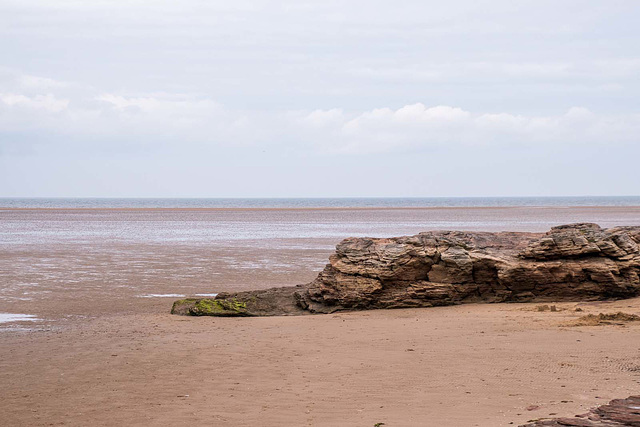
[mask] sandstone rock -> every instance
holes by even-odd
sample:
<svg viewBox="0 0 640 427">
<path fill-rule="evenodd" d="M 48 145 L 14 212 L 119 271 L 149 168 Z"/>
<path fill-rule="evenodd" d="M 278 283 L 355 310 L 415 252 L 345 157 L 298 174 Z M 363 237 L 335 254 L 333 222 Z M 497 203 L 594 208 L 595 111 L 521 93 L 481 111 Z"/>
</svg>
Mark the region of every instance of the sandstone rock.
<svg viewBox="0 0 640 427">
<path fill-rule="evenodd" d="M 564 426 L 583 427 L 608 427 L 625 426 L 640 427 L 640 396 L 632 396 L 626 399 L 617 399 L 613 400 L 607 404 L 592 410 L 588 413 L 571 418 L 558 418 L 546 420 L 542 420 L 519 426 L 522 427 Z"/>
<path fill-rule="evenodd" d="M 231 294 L 221 293 L 214 298 L 189 298 L 175 301 L 170 313 L 180 315 L 229 317 L 237 317 L 267 315 L 292 315 L 309 314 L 296 303 L 294 294 L 298 287 L 284 287 L 257 291 L 241 292 Z"/>
<path fill-rule="evenodd" d="M 329 263 L 313 282 L 295 287 L 218 295 L 215 300 L 230 300 L 247 305 L 236 315 L 260 315 L 326 313 L 342 310 L 355 310 L 379 308 L 424 307 L 474 302 L 576 301 L 626 298 L 640 295 L 640 227 L 620 227 L 602 230 L 597 224 L 575 224 L 554 227 L 547 234 L 504 232 L 500 233 L 445 231 L 424 232 L 414 236 L 391 238 L 348 238 L 339 243 Z M 206 314 L 194 309 L 199 300 L 187 300 L 173 307 L 176 314 Z M 223 315 L 233 315 L 233 311 L 225 310 Z"/>
</svg>

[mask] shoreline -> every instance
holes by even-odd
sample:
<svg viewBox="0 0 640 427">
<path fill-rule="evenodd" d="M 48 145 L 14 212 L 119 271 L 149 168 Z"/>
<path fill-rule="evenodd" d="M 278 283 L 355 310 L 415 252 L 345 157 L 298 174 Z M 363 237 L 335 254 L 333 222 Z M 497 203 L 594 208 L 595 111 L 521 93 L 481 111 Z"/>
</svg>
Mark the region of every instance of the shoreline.
<svg viewBox="0 0 640 427">
<path fill-rule="evenodd" d="M 197 211 L 305 211 L 356 211 L 360 210 L 367 211 L 408 211 L 415 210 L 419 211 L 426 210 L 500 210 L 527 209 L 592 209 L 596 210 L 605 209 L 618 210 L 629 209 L 633 210 L 640 209 L 640 205 L 635 206 L 608 206 L 604 205 L 582 206 L 569 205 L 557 206 L 540 205 L 538 206 L 436 206 L 414 207 L 155 207 L 151 208 L 123 207 L 37 207 L 30 208 L 4 207 L 0 207 L 0 211 Z"/>
</svg>

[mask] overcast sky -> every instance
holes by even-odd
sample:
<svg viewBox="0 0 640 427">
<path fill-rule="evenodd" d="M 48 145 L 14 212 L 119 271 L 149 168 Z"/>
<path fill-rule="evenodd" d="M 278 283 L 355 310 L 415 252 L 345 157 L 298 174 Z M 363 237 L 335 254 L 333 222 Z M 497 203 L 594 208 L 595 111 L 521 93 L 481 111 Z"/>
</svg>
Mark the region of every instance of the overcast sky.
<svg viewBox="0 0 640 427">
<path fill-rule="evenodd" d="M 636 0 L 574 0 L 304 1 L 0 0 L 0 197 L 242 197 L 639 195 L 640 185 L 640 3 Z"/>
</svg>

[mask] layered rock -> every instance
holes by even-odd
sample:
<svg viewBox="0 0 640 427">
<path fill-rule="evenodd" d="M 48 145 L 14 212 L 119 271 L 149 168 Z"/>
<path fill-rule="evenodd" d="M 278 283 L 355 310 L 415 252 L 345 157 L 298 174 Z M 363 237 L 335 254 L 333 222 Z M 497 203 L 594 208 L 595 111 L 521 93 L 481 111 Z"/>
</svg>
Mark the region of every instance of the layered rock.
<svg viewBox="0 0 640 427">
<path fill-rule="evenodd" d="M 620 227 L 602 230 L 598 225 L 586 223 L 554 227 L 547 233 L 483 232 L 435 231 L 406 237 L 386 238 L 348 238 L 338 244 L 330 262 L 314 281 L 306 285 L 244 293 L 218 295 L 216 299 L 243 304 L 242 315 L 328 313 L 340 310 L 439 306 L 471 302 L 516 302 L 614 299 L 640 295 L 640 227 Z M 204 314 L 192 308 L 201 300 L 186 300 L 171 311 L 180 314 Z M 227 311 L 213 315 L 235 315 Z"/>
<path fill-rule="evenodd" d="M 613 400 L 606 405 L 603 405 L 584 414 L 571 418 L 559 418 L 535 421 L 519 427 L 541 427 L 545 426 L 550 427 L 570 426 L 579 427 L 604 427 L 631 426 L 640 427 L 640 396 L 630 396 L 630 398 Z"/>
</svg>

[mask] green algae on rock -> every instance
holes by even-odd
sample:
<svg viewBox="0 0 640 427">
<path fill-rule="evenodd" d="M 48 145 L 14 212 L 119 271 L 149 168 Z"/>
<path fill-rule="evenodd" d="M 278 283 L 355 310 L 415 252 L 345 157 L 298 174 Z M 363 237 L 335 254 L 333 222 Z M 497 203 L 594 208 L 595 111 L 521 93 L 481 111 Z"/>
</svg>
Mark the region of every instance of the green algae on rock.
<svg viewBox="0 0 640 427">
<path fill-rule="evenodd" d="M 174 302 L 171 312 L 173 314 L 179 314 L 197 316 L 216 316 L 223 317 L 227 316 L 231 317 L 246 316 L 251 315 L 247 311 L 246 303 L 237 300 L 232 298 L 228 299 L 218 299 L 204 298 L 200 299 L 190 298 Z"/>
<path fill-rule="evenodd" d="M 220 293 L 214 298 L 189 298 L 175 301 L 171 310 L 171 314 L 193 316 L 239 317 L 273 315 L 292 315 L 311 314 L 298 306 L 294 293 L 301 287 L 285 287 L 258 291 L 240 292 L 231 294 L 225 293 Z"/>
<path fill-rule="evenodd" d="M 197 316 L 206 315 L 223 316 L 227 315 L 234 316 L 240 316 L 247 315 L 246 304 L 232 299 L 225 300 L 205 299 L 201 299 L 195 303 L 194 307 L 191 310 L 191 314 Z"/>
</svg>

